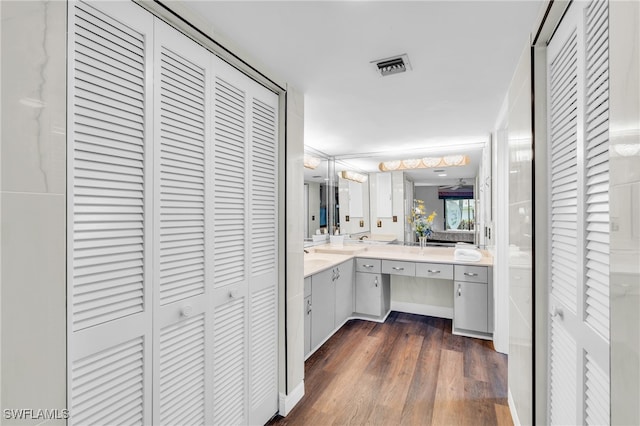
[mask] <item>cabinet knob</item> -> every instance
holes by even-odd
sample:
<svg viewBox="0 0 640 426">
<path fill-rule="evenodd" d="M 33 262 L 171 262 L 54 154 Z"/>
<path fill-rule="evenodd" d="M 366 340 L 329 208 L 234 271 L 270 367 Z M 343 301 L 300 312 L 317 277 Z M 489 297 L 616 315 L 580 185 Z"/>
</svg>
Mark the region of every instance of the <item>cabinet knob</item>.
<svg viewBox="0 0 640 426">
<path fill-rule="evenodd" d="M 442 272 L 439 270 L 433 270 L 429 269 L 428 272 L 429 273 L 434 273 L 434 274 Z"/>
<path fill-rule="evenodd" d="M 229 293 L 229 298 L 232 299 L 237 298 L 238 296 L 238 291 L 236 290 L 231 290 Z"/>
<path fill-rule="evenodd" d="M 465 272 L 464 275 L 467 276 L 474 277 L 479 275 L 476 273 L 469 272 Z"/>
<path fill-rule="evenodd" d="M 460 298 L 461 294 L 461 286 L 459 283 L 458 288 L 457 292 L 458 290 L 458 295 Z"/>
<path fill-rule="evenodd" d="M 184 306 L 181 310 L 180 315 L 184 317 L 189 317 L 193 314 L 193 310 L 192 306 L 188 305 L 186 306 Z"/>
<path fill-rule="evenodd" d="M 374 280 L 375 287 L 378 287 L 378 277 L 376 276 Z"/>
<path fill-rule="evenodd" d="M 373 268 L 374 266 L 375 265 L 365 264 L 361 266 L 364 266 L 362 267 L 369 268 Z"/>
<path fill-rule="evenodd" d="M 309 299 L 307 302 L 307 315 L 309 315 L 311 313 L 312 309 L 311 301 Z"/>
<path fill-rule="evenodd" d="M 404 267 L 392 267 L 393 270 L 402 271 L 404 270 Z"/>
</svg>

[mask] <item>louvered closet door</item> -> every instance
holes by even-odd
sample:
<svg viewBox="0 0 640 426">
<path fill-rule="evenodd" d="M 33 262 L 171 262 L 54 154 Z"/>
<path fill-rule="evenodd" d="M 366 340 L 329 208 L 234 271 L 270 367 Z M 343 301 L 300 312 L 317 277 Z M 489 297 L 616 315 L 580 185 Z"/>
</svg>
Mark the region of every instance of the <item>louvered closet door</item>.
<svg viewBox="0 0 640 426">
<path fill-rule="evenodd" d="M 70 2 L 69 7 L 68 221 L 68 405 L 71 413 L 70 424 L 151 424 L 151 286 L 152 281 L 151 248 L 153 241 L 150 210 L 152 145 L 150 140 L 151 80 L 153 22 L 151 16 L 134 4 L 121 2 L 91 3 Z"/>
<path fill-rule="evenodd" d="M 249 252 L 249 391 L 249 424 L 264 424 L 278 411 L 277 368 L 277 297 L 278 231 L 277 214 L 278 200 L 277 193 L 278 99 L 277 95 L 252 81 L 249 87 L 250 101 L 250 167 L 249 232 L 248 236 Z"/>
<path fill-rule="evenodd" d="M 210 366 L 211 348 L 207 346 L 207 333 L 213 322 L 207 300 L 213 280 L 210 265 L 212 258 L 210 241 L 207 236 L 211 223 L 211 200 L 213 196 L 209 170 L 210 141 L 208 91 L 211 58 L 209 52 L 157 19 L 155 25 L 154 137 L 155 141 L 154 214 L 154 334 L 154 424 L 171 425 L 199 425 L 212 424 Z"/>
<path fill-rule="evenodd" d="M 213 167 L 214 184 L 213 219 L 213 314 L 214 322 L 212 332 L 213 356 L 213 419 L 215 424 L 244 424 L 248 422 L 246 401 L 248 373 L 248 325 L 247 321 L 248 303 L 248 284 L 247 259 L 249 252 L 245 239 L 249 231 L 247 178 L 248 160 L 248 122 L 246 82 L 241 73 L 214 57 L 215 73 L 212 86 L 213 98 Z"/>
<path fill-rule="evenodd" d="M 586 424 L 601 425 L 610 423 L 609 370 L 609 287 L 608 138 L 608 3 L 604 1 L 573 2 L 548 47 L 549 126 L 550 144 L 550 261 L 550 311 L 552 316 L 549 323 L 549 424 Z"/>
<path fill-rule="evenodd" d="M 214 424 L 265 424 L 277 411 L 277 312 L 277 182 L 278 100 L 277 96 L 219 60 L 215 59 L 213 85 L 213 130 L 214 182 L 213 263 L 214 275 L 213 376 Z"/>
</svg>

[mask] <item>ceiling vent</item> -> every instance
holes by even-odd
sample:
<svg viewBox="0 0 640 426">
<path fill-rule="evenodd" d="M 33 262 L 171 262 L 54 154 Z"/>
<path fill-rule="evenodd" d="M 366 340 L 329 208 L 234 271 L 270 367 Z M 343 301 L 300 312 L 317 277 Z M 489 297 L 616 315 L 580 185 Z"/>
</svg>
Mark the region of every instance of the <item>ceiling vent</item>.
<svg viewBox="0 0 640 426">
<path fill-rule="evenodd" d="M 411 66 L 407 54 L 403 54 L 398 56 L 372 61 L 371 63 L 375 65 L 377 72 L 382 76 L 386 76 L 390 75 L 404 72 L 411 69 Z"/>
</svg>

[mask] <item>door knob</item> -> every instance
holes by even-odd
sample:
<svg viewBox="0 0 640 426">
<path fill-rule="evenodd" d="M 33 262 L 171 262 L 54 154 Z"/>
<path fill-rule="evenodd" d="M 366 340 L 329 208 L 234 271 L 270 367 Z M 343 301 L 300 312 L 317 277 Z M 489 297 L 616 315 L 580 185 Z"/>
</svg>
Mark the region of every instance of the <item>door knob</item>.
<svg viewBox="0 0 640 426">
<path fill-rule="evenodd" d="M 551 308 L 550 313 L 552 317 L 558 317 L 561 319 L 563 319 L 563 309 L 554 305 Z"/>
<path fill-rule="evenodd" d="M 189 317 L 192 315 L 193 311 L 193 310 L 192 306 L 188 305 L 182 308 L 180 314 L 184 317 Z"/>
</svg>

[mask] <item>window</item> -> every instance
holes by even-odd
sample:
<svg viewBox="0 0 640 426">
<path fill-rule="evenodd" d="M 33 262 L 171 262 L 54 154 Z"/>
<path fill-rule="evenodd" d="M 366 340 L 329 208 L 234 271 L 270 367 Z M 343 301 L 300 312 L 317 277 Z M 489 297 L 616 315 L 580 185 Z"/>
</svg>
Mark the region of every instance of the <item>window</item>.
<svg viewBox="0 0 640 426">
<path fill-rule="evenodd" d="M 475 220 L 475 199 L 444 199 L 445 221 L 445 230 L 474 230 Z"/>
</svg>

